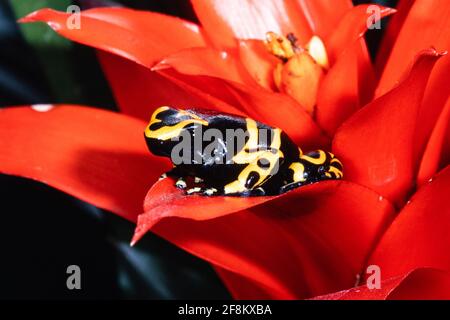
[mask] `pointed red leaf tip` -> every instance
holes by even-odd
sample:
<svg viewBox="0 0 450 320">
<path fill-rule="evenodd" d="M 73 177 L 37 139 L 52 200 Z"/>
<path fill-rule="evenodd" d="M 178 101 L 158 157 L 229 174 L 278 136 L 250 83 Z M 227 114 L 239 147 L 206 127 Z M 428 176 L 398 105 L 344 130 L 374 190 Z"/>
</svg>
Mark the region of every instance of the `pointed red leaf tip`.
<svg viewBox="0 0 450 320">
<path fill-rule="evenodd" d="M 142 200 L 148 188 L 168 166 L 164 161 L 149 154 L 146 147 L 143 133 L 146 123 L 120 114 L 87 107 L 62 105 L 35 105 L 30 107 L 6 108 L 0 110 L 0 136 L 9 138 L 0 140 L 0 173 L 16 175 L 40 181 L 97 206 L 113 212 L 134 222 L 141 211 Z"/>
<path fill-rule="evenodd" d="M 197 195 L 192 195 L 188 196 L 181 190 L 175 187 L 172 179 L 166 178 L 154 184 L 145 197 L 144 208 L 144 214 L 139 215 L 137 225 L 134 236 L 130 244 L 133 245 L 158 222 L 164 218 L 171 217 L 188 218 L 196 220 L 206 220 L 211 219 L 235 212 L 269 201 L 276 197 L 209 197 Z"/>
<path fill-rule="evenodd" d="M 185 48 L 207 46 L 198 26 L 194 24 L 175 17 L 171 17 L 156 13 L 113 7 L 104 7 L 86 10 L 81 12 L 79 29 L 71 29 L 66 25 L 70 14 L 49 9 L 38 10 L 19 20 L 21 22 L 45 22 L 53 29 L 61 35 L 71 40 L 115 54 L 145 66 L 150 67 L 165 56 Z"/>
<path fill-rule="evenodd" d="M 365 51 L 365 46 L 359 39 L 348 45 L 346 50 L 342 53 L 326 75 L 319 88 L 316 109 L 316 120 L 319 125 L 329 136 L 333 136 L 339 126 L 353 114 L 357 111 L 367 98 L 367 93 L 372 91 L 374 87 L 374 77 L 372 68 L 363 51 Z"/>
<path fill-rule="evenodd" d="M 450 98 L 449 98 L 436 124 L 428 142 L 421 161 L 417 179 L 417 185 L 423 185 L 439 171 L 440 165 L 446 165 L 450 164 L 449 159 L 450 161 Z"/>
<path fill-rule="evenodd" d="M 333 30 L 335 31 L 331 33 L 324 40 L 327 50 L 328 58 L 332 66 L 342 52 L 343 53 L 348 46 L 353 44 L 356 40 L 362 37 L 367 30 L 368 26 L 368 21 L 371 21 L 372 17 L 375 18 L 374 23 L 380 19 L 390 15 L 396 12 L 396 9 L 375 5 L 370 5 L 359 5 L 354 7 L 345 14 Z M 376 7 L 379 11 L 375 11 Z"/>
<path fill-rule="evenodd" d="M 365 41 L 362 37 L 367 30 L 369 22 L 373 23 L 396 12 L 394 9 L 376 5 L 359 5 L 347 11 L 337 23 L 336 27 L 324 39 L 330 63 L 332 67 L 322 82 L 318 95 L 316 110 L 317 122 L 331 137 L 340 125 L 362 105 L 370 101 L 372 97 L 375 84 L 375 78 Z"/>
<path fill-rule="evenodd" d="M 167 56 L 151 69 L 154 70 L 162 70 L 175 66 L 178 71 L 184 74 L 216 77 L 252 86 L 256 86 L 256 82 L 251 76 L 239 60 L 234 53 L 210 48 L 189 48 Z"/>
<path fill-rule="evenodd" d="M 418 268 L 404 275 L 390 278 L 383 280 L 379 289 L 374 288 L 370 290 L 366 285 L 314 298 L 314 300 L 446 300 L 450 299 L 450 274 L 447 272 L 430 268 Z"/>
<path fill-rule="evenodd" d="M 419 159 L 414 155 L 415 133 L 417 124 L 417 116 L 425 87 L 430 73 L 436 60 L 443 55 L 432 49 L 428 49 L 418 55 L 408 75 L 396 88 L 362 108 L 339 128 L 333 140 L 333 150 L 345 165 L 346 169 L 346 178 L 375 190 L 399 205 L 403 203 L 405 197 L 414 185 L 415 177 Z"/>
<path fill-rule="evenodd" d="M 391 18 L 383 36 L 382 40 L 377 53 L 375 66 L 376 68 L 377 76 L 381 75 L 394 45 L 395 45 L 398 35 L 401 29 L 404 22 L 408 16 L 409 11 L 414 3 L 414 1 L 408 0 L 399 0 L 396 6 L 397 11 L 395 15 Z"/>
<path fill-rule="evenodd" d="M 434 47 L 439 51 L 450 51 L 450 7 L 448 1 L 444 0 L 425 1 L 414 1 L 403 24 L 392 49 L 389 53 L 388 59 L 376 91 L 376 96 L 381 96 L 393 88 L 402 74 L 411 59 L 421 50 L 430 46 Z M 415 152 L 420 155 L 424 150 L 429 139 L 432 130 L 447 100 L 449 94 L 448 83 L 448 76 L 450 68 L 450 57 L 446 56 L 438 61 L 430 77 L 418 117 L 422 123 L 416 135 Z"/>
<path fill-rule="evenodd" d="M 380 267 L 384 278 L 397 276 L 419 267 L 430 267 L 450 271 L 450 257 L 447 252 L 450 245 L 450 235 L 448 231 L 450 227 L 450 205 L 448 199 L 450 187 L 450 166 L 447 166 L 427 184 L 421 187 L 399 214 L 385 233 L 369 260 L 369 264 L 375 264 Z"/>
<path fill-rule="evenodd" d="M 249 299 L 267 298 L 282 299 L 306 298 L 351 287 L 365 262 L 369 251 L 394 214 L 393 208 L 388 201 L 368 189 L 348 182 L 338 181 L 327 181 L 299 188 L 281 196 L 248 198 L 184 196 L 173 187 L 173 182 L 163 180 L 150 190 L 146 204 L 148 211 L 139 217 L 137 232 L 133 240 L 133 244 L 149 229 L 187 251 L 204 259 L 230 273 L 223 278 L 235 297 Z M 243 278 L 239 285 L 234 282 Z"/>
</svg>

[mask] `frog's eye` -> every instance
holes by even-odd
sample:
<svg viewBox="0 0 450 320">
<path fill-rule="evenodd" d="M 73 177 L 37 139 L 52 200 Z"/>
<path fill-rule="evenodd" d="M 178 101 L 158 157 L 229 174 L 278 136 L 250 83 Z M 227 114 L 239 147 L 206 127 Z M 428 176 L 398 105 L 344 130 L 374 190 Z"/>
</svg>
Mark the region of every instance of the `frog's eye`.
<svg viewBox="0 0 450 320">
<path fill-rule="evenodd" d="M 341 179 L 343 176 L 343 169 L 342 164 L 332 153 L 323 151 L 321 150 L 317 150 L 304 155 L 300 156 L 301 160 L 306 164 L 309 169 L 310 173 L 312 179 L 316 180 L 337 179 Z"/>
<path fill-rule="evenodd" d="M 256 172 L 255 171 L 251 171 L 248 176 L 246 181 L 245 186 L 248 189 L 252 189 L 258 181 L 260 179 L 260 175 Z"/>
<path fill-rule="evenodd" d="M 258 167 L 262 169 L 269 169 L 270 167 L 270 162 L 269 160 L 265 158 L 262 158 L 257 161 L 257 163 Z"/>
<path fill-rule="evenodd" d="M 328 166 L 322 165 L 320 165 L 318 169 L 318 173 L 321 174 L 325 173 L 328 169 Z"/>
</svg>

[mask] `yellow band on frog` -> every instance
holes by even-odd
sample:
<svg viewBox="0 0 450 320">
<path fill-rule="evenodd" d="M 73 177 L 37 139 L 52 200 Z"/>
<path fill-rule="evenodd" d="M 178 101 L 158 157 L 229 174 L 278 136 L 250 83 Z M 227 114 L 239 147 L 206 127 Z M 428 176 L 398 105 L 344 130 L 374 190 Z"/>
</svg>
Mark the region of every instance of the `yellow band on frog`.
<svg viewBox="0 0 450 320">
<path fill-rule="evenodd" d="M 202 119 L 198 116 L 192 113 L 188 112 L 184 110 L 177 110 L 176 117 L 188 116 L 190 119 L 183 120 L 173 125 L 169 126 L 163 126 L 155 130 L 150 129 L 152 125 L 163 121 L 157 118 L 159 114 L 170 109 L 168 106 L 164 106 L 155 110 L 152 116 L 148 125 L 145 130 L 145 137 L 149 138 L 161 140 L 168 140 L 180 136 L 182 130 L 187 126 L 193 124 L 198 124 L 206 126 L 209 125 L 207 121 Z"/>
</svg>

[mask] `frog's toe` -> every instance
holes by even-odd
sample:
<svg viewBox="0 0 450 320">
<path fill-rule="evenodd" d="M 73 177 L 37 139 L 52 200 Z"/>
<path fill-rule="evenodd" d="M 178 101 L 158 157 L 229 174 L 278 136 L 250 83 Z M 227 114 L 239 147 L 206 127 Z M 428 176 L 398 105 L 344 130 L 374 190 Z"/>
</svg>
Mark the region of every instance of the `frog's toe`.
<svg viewBox="0 0 450 320">
<path fill-rule="evenodd" d="M 193 187 L 195 188 L 191 188 L 186 191 L 186 194 L 190 195 L 193 194 L 201 193 L 203 189 L 199 187 Z"/>
<path fill-rule="evenodd" d="M 209 196 L 216 194 L 218 191 L 217 189 L 213 188 L 207 188 L 203 190 L 203 194 Z"/>
<path fill-rule="evenodd" d="M 187 186 L 186 181 L 182 178 L 180 178 L 176 181 L 175 186 L 180 189 L 185 189 Z"/>
<path fill-rule="evenodd" d="M 186 189 L 186 194 L 189 195 L 196 194 L 200 194 L 206 196 L 210 196 L 214 195 L 218 193 L 218 190 L 215 188 L 194 187 L 187 190 Z"/>
<path fill-rule="evenodd" d="M 203 183 L 204 181 L 202 178 L 198 177 L 194 177 L 194 183 L 199 184 L 199 183 Z"/>
</svg>

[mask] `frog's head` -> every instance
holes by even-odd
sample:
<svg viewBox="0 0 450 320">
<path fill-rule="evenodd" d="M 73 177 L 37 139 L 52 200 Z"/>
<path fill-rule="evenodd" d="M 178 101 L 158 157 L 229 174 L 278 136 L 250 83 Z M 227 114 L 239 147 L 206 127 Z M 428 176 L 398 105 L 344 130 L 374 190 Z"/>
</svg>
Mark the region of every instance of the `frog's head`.
<svg viewBox="0 0 450 320">
<path fill-rule="evenodd" d="M 315 182 L 324 180 L 335 179 L 341 179 L 343 176 L 343 167 L 341 162 L 335 157 L 333 153 L 321 150 L 317 150 L 301 155 L 300 158 L 301 162 L 304 166 L 305 177 L 308 182 Z"/>
<path fill-rule="evenodd" d="M 298 162 L 291 163 L 290 167 L 292 174 L 292 183 L 287 186 L 285 190 L 291 189 L 292 186 L 304 185 L 324 180 L 337 179 L 341 179 L 343 176 L 343 167 L 341 162 L 330 152 L 326 152 L 322 150 L 316 150 L 318 151 L 313 151 L 306 154 L 301 154 Z"/>
<path fill-rule="evenodd" d="M 156 155 L 170 157 L 173 147 L 177 144 L 180 139 L 181 135 L 186 133 L 186 131 L 192 134 L 194 128 L 202 125 L 207 126 L 208 122 L 200 116 L 189 111 L 172 108 L 167 106 L 163 106 L 155 110 L 151 117 L 150 121 L 145 130 L 145 136 L 148 147 L 152 153 Z"/>
</svg>

